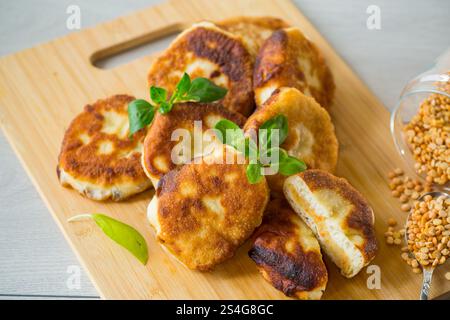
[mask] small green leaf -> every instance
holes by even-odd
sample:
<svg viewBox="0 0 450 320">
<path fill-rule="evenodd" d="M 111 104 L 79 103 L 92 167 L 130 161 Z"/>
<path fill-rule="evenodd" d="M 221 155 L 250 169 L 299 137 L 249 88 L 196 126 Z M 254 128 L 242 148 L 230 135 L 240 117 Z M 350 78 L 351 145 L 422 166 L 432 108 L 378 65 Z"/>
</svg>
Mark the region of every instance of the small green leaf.
<svg viewBox="0 0 450 320">
<path fill-rule="evenodd" d="M 262 176 L 261 171 L 261 166 L 258 162 L 254 164 L 251 163 L 247 165 L 246 173 L 248 181 L 252 184 L 256 184 L 257 183 L 261 180 Z"/>
<path fill-rule="evenodd" d="M 152 86 L 150 89 L 150 96 L 153 102 L 157 104 L 160 104 L 166 101 L 167 97 L 167 90 L 163 88 Z"/>
<path fill-rule="evenodd" d="M 191 84 L 190 88 L 185 99 L 186 100 L 201 102 L 211 102 L 219 100 L 223 98 L 227 94 L 227 89 L 220 87 L 216 85 L 208 79 L 200 77 L 193 80 Z"/>
<path fill-rule="evenodd" d="M 278 147 L 274 147 L 267 150 L 262 150 L 261 154 L 260 155 L 260 162 L 262 165 L 269 166 L 277 165 L 278 166 L 282 160 L 284 158 L 288 157 L 287 152 L 282 149 Z M 274 155 L 277 156 L 274 162 L 272 158 Z"/>
<path fill-rule="evenodd" d="M 280 155 L 279 171 L 282 175 L 289 176 L 306 170 L 307 168 L 306 164 L 303 161 L 296 158 L 288 155 L 283 149 L 279 149 L 283 151 L 283 156 Z"/>
<path fill-rule="evenodd" d="M 141 99 L 131 101 L 128 105 L 129 132 L 130 137 L 135 133 L 141 129 L 146 127 L 152 122 L 154 115 L 154 107 L 150 103 L 146 101 Z"/>
<path fill-rule="evenodd" d="M 157 110 L 162 114 L 166 114 L 170 112 L 173 106 L 173 103 L 167 102 L 162 102 L 160 105 L 159 109 Z"/>
<path fill-rule="evenodd" d="M 206 101 L 201 101 L 201 98 L 198 96 L 190 95 L 186 95 L 186 96 L 182 98 L 182 101 L 199 102 L 204 102 Z"/>
<path fill-rule="evenodd" d="M 107 236 L 130 252 L 141 262 L 145 265 L 148 260 L 148 251 L 146 242 L 142 235 L 134 228 L 124 223 L 102 214 L 85 214 L 72 217 L 68 220 L 69 222 L 78 220 L 84 218 L 92 218 Z"/>
<path fill-rule="evenodd" d="M 235 123 L 231 121 L 226 119 L 222 119 L 215 124 L 214 129 L 216 130 L 216 134 L 220 141 L 225 144 L 229 145 L 239 150 L 241 143 L 244 143 L 245 139 L 244 134 L 241 128 Z"/>
<path fill-rule="evenodd" d="M 266 149 L 270 149 L 272 147 L 276 147 L 280 146 L 284 142 L 287 137 L 288 133 L 288 122 L 286 116 L 280 114 L 263 123 L 260 127 L 259 139 L 259 143 Z M 276 132 L 273 130 L 278 130 L 278 145 L 272 146 L 272 141 Z"/>
<path fill-rule="evenodd" d="M 258 148 L 257 145 L 254 140 L 250 138 L 246 138 L 245 141 L 245 155 L 246 157 L 250 157 L 251 160 L 254 160 L 251 158 L 257 158 L 259 154 Z"/>
<path fill-rule="evenodd" d="M 181 97 L 185 95 L 189 90 L 191 86 L 191 80 L 188 74 L 186 73 L 184 73 L 182 77 L 176 86 L 175 92 L 174 95 L 176 97 Z"/>
</svg>

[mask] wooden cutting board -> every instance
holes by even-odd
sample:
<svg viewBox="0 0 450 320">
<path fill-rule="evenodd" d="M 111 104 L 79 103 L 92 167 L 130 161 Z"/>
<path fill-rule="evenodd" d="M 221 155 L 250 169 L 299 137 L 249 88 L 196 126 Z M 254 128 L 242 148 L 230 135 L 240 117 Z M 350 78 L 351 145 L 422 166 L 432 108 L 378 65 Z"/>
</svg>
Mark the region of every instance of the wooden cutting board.
<svg viewBox="0 0 450 320">
<path fill-rule="evenodd" d="M 335 266 L 327 261 L 329 272 L 329 282 L 324 299 L 416 299 L 419 292 L 421 277 L 412 273 L 409 267 L 401 261 L 399 248 L 385 245 L 383 235 L 387 227 L 386 222 L 389 217 L 394 217 L 402 224 L 406 216 L 399 209 L 399 203 L 390 196 L 385 176 L 388 170 L 401 164 L 388 130 L 389 113 L 294 5 L 289 0 L 232 0 L 222 1 L 200 0 L 174 0 L 64 37 L 0 59 L 0 117 L 2 129 L 71 246 L 84 266 L 102 297 L 112 299 L 275 299 L 286 298 L 262 279 L 253 263 L 247 256 L 248 244 L 243 246 L 233 259 L 219 266 L 212 273 L 201 273 L 188 270 L 163 251 L 155 240 L 154 233 L 146 220 L 146 206 L 153 195 L 152 190 L 122 203 L 98 203 L 82 197 L 74 191 L 60 186 L 55 171 L 60 144 L 70 120 L 88 103 L 113 94 L 124 93 L 147 98 L 146 74 L 153 57 L 145 57 L 110 70 L 99 69 L 91 65 L 93 61 L 120 51 L 181 30 L 192 23 L 203 19 L 218 20 L 238 14 L 265 15 L 277 16 L 300 28 L 322 51 L 334 74 L 337 90 L 332 113 L 340 145 L 340 155 L 337 174 L 346 178 L 368 198 L 376 213 L 376 228 L 380 246 L 379 254 L 373 263 L 381 269 L 381 290 L 369 290 L 366 284 L 369 274 L 364 270 L 355 278 L 348 280 L 340 276 Z M 149 263 L 144 267 L 126 251 L 107 238 L 92 222 L 66 223 L 70 216 L 87 212 L 101 212 L 112 216 L 136 227 L 145 237 L 149 246 Z M 433 282 L 432 296 L 450 290 L 450 282 L 444 279 L 444 271 L 439 270 Z"/>
</svg>

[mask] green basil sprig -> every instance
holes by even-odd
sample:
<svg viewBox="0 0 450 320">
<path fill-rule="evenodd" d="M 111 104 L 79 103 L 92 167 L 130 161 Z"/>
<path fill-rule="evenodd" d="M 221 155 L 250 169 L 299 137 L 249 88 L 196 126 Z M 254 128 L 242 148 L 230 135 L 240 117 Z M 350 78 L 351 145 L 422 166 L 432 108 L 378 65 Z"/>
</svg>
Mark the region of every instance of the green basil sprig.
<svg viewBox="0 0 450 320">
<path fill-rule="evenodd" d="M 68 222 L 77 221 L 85 218 L 89 218 L 93 219 L 106 235 L 114 241 L 125 248 L 135 256 L 139 261 L 145 265 L 148 260 L 148 251 L 146 242 L 142 235 L 134 228 L 124 223 L 102 214 L 80 214 L 69 219 Z"/>
<path fill-rule="evenodd" d="M 261 169 L 265 167 L 276 167 L 281 174 L 287 176 L 306 170 L 307 166 L 303 161 L 291 156 L 283 149 L 279 147 L 285 140 L 288 134 L 288 122 L 285 116 L 280 114 L 268 120 L 261 125 L 258 139 L 259 149 L 254 141 L 249 137 L 245 137 L 244 133 L 237 124 L 229 120 L 224 119 L 217 122 L 214 127 L 217 136 L 223 143 L 231 146 L 237 150 L 244 153 L 249 160 L 246 171 L 248 181 L 252 184 L 258 183 L 262 179 Z M 275 163 L 267 163 L 266 159 L 270 159 L 273 153 L 278 154 L 278 161 Z"/>
<path fill-rule="evenodd" d="M 287 137 L 288 133 L 288 122 L 286 116 L 280 114 L 263 123 L 260 127 L 260 131 L 258 135 L 259 144 L 265 147 L 263 148 L 269 150 L 272 146 L 272 138 L 277 136 L 273 135 L 273 130 L 278 130 L 278 142 L 277 146 L 281 145 Z"/>
<path fill-rule="evenodd" d="M 168 91 L 164 88 L 153 86 L 150 87 L 150 97 L 155 106 L 145 100 L 140 99 L 134 100 L 128 104 L 129 132 L 130 138 L 134 133 L 151 124 L 154 117 L 155 109 L 162 114 L 169 113 L 175 103 L 191 101 L 194 102 L 201 102 L 206 103 L 216 101 L 221 99 L 227 94 L 227 89 L 220 87 L 216 85 L 208 79 L 199 77 L 191 81 L 189 74 L 185 73 L 177 84 L 172 96 L 168 99 Z"/>
</svg>

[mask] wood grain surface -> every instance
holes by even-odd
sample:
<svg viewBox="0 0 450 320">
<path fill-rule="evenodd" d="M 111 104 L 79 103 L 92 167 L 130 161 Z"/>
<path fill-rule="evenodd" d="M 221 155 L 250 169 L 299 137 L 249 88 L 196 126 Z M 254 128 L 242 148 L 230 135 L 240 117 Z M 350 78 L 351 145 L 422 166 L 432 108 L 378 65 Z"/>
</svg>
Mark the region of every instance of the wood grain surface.
<svg viewBox="0 0 450 320">
<path fill-rule="evenodd" d="M 253 15 L 272 15 L 280 17 L 301 28 L 321 49 L 334 74 L 337 87 L 336 100 L 332 113 L 341 147 L 337 173 L 345 177 L 367 197 L 376 214 L 376 227 L 380 242 L 380 253 L 373 263 L 381 267 L 382 285 L 381 290 L 369 290 L 366 285 L 368 275 L 364 271 L 352 280 L 344 279 L 329 262 L 330 280 L 324 298 L 359 299 L 383 298 L 388 299 L 417 298 L 417 290 L 420 286 L 420 278 L 412 274 L 408 266 L 400 260 L 398 247 L 387 247 L 382 240 L 387 218 L 394 216 L 400 223 L 405 217 L 398 208 L 396 200 L 391 198 L 385 179 L 385 172 L 400 161 L 392 145 L 388 128 L 388 113 L 371 93 L 298 10 L 288 1 L 253 0 L 227 1 L 187 0 L 169 2 L 133 14 L 0 59 L 0 119 L 3 131 L 74 251 L 85 267 L 102 298 L 172 299 L 176 298 L 247 299 L 285 298 L 263 280 L 246 254 L 248 245 L 244 245 L 232 260 L 220 266 L 213 272 L 205 274 L 188 270 L 164 252 L 154 238 L 154 232 L 145 220 L 145 208 L 152 196 L 151 190 L 123 203 L 97 203 L 81 197 L 74 191 L 60 187 L 55 174 L 56 161 L 61 139 L 68 124 L 85 104 L 116 93 L 126 93 L 142 97 L 147 97 L 146 73 L 153 57 L 146 57 L 110 70 L 97 69 L 91 64 L 94 60 L 142 42 L 178 31 L 195 21 L 204 19 L 217 20 L 232 16 L 238 13 L 249 12 Z M 66 222 L 68 217 L 81 212 L 100 212 L 108 214 L 134 226 L 145 236 L 149 245 L 150 257 L 148 265 L 144 267 L 127 252 L 108 239 L 90 222 L 71 224 Z M 450 289 L 450 283 L 445 281 L 442 271 L 437 271 L 432 294 L 438 294 Z"/>
</svg>

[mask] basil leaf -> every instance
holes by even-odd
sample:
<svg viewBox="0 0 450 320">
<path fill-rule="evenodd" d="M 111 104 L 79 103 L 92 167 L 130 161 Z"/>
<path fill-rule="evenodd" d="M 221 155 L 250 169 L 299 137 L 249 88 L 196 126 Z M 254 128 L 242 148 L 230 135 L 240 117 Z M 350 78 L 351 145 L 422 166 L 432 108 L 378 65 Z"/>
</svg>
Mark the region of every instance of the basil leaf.
<svg viewBox="0 0 450 320">
<path fill-rule="evenodd" d="M 167 97 L 167 90 L 163 88 L 152 86 L 150 89 L 150 96 L 153 102 L 159 104 L 160 104 L 166 101 Z"/>
<path fill-rule="evenodd" d="M 150 103 L 146 101 L 141 99 L 131 101 L 128 105 L 129 132 L 130 138 L 134 133 L 147 126 L 152 122 L 154 115 L 154 107 Z"/>
<path fill-rule="evenodd" d="M 200 77 L 193 80 L 191 84 L 190 88 L 185 99 L 200 102 L 211 102 L 219 100 L 223 98 L 227 94 L 227 89 L 220 87 L 216 85 L 208 79 Z"/>
<path fill-rule="evenodd" d="M 271 148 L 267 150 L 262 150 L 262 151 L 260 155 L 260 163 L 264 165 L 269 166 L 279 165 L 283 160 L 283 159 L 288 157 L 287 152 L 284 150 L 280 148 L 276 147 L 277 148 Z M 272 156 L 275 152 L 278 156 L 273 162 Z"/>
<path fill-rule="evenodd" d="M 201 98 L 198 96 L 191 95 L 187 95 L 181 99 L 184 101 L 199 102 L 204 102 L 206 101 L 201 101 Z"/>
<path fill-rule="evenodd" d="M 241 128 L 235 123 L 231 121 L 226 119 L 222 119 L 215 124 L 214 129 L 216 130 L 216 134 L 219 139 L 223 143 L 231 146 L 239 150 L 241 145 L 245 140 L 244 134 Z"/>
<path fill-rule="evenodd" d="M 148 260 L 148 251 L 146 242 L 142 235 L 134 228 L 124 223 L 102 214 L 84 214 L 82 215 L 78 215 L 73 217 L 68 220 L 70 222 L 78 220 L 82 218 L 92 218 L 107 236 L 133 254 L 141 263 L 146 264 Z"/>
<path fill-rule="evenodd" d="M 245 155 L 246 157 L 250 157 L 250 160 L 253 160 L 253 158 L 257 159 L 259 152 L 257 145 L 254 140 L 250 138 L 246 138 L 245 141 Z"/>
<path fill-rule="evenodd" d="M 271 147 L 275 147 L 280 146 L 284 142 L 287 137 L 288 133 L 288 122 L 286 116 L 280 114 L 263 123 L 260 127 L 259 139 L 259 143 L 266 149 L 270 149 Z M 274 137 L 275 131 L 272 130 L 278 130 L 278 146 L 272 146 L 272 141 Z"/>
<path fill-rule="evenodd" d="M 254 164 L 251 163 L 247 165 L 246 174 L 248 180 L 251 184 L 255 184 L 259 182 L 260 181 L 262 177 L 261 170 L 261 166 L 258 162 Z"/>
<path fill-rule="evenodd" d="M 159 109 L 158 110 L 161 114 L 165 114 L 170 112 L 173 106 L 173 103 L 167 102 L 162 102 L 160 105 Z"/>
<path fill-rule="evenodd" d="M 284 157 L 283 155 L 282 157 L 280 152 L 279 172 L 283 175 L 287 176 L 295 174 L 306 170 L 307 168 L 306 164 L 303 161 L 291 156 L 287 155 L 286 150 L 285 152 L 283 149 L 279 149 L 283 151 Z"/>
<path fill-rule="evenodd" d="M 184 73 L 182 77 L 176 86 L 175 93 L 174 91 L 173 97 L 175 101 L 176 97 L 181 97 L 185 95 L 189 90 L 191 86 L 191 80 L 188 74 L 186 73 Z"/>
</svg>

